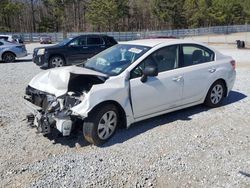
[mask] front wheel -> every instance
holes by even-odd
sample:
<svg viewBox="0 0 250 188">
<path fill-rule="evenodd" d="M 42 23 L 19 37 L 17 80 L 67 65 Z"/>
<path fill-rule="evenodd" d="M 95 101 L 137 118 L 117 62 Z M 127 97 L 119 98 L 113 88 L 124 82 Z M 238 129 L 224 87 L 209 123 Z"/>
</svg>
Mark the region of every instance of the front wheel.
<svg viewBox="0 0 250 188">
<path fill-rule="evenodd" d="M 225 85 L 222 81 L 216 81 L 210 88 L 208 92 L 205 100 L 205 104 L 210 107 L 216 107 L 220 106 L 222 102 L 225 95 L 226 90 Z"/>
<path fill-rule="evenodd" d="M 116 130 L 118 123 L 119 118 L 119 114 L 117 109 L 116 106 L 112 105 L 113 104 L 109 104 L 96 109 L 90 113 L 88 118 L 85 119 L 83 125 L 83 133 L 86 140 L 91 143 L 95 145 L 99 145 L 103 144 L 113 136 Z"/>
<path fill-rule="evenodd" d="M 50 68 L 61 67 L 65 65 L 65 63 L 64 59 L 60 56 L 54 56 L 50 58 L 49 62 L 49 66 Z"/>
</svg>

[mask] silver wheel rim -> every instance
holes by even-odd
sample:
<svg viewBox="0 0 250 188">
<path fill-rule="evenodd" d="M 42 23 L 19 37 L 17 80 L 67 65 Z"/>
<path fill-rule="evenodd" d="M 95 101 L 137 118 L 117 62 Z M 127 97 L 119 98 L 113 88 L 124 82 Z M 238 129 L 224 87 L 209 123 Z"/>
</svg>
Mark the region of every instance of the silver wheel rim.
<svg viewBox="0 0 250 188">
<path fill-rule="evenodd" d="M 107 111 L 102 117 L 99 122 L 97 130 L 98 137 L 103 140 L 105 140 L 109 138 L 114 132 L 116 128 L 117 122 L 117 116 L 115 112 L 113 111 Z"/>
<path fill-rule="evenodd" d="M 62 67 L 64 63 L 63 62 L 62 58 L 58 57 L 54 57 L 56 58 L 53 58 L 51 62 L 53 68 L 54 67 Z"/>
<path fill-rule="evenodd" d="M 214 104 L 218 104 L 221 100 L 223 96 L 223 89 L 222 85 L 218 84 L 214 86 L 211 92 L 211 94 L 210 98 L 212 103 Z"/>
</svg>

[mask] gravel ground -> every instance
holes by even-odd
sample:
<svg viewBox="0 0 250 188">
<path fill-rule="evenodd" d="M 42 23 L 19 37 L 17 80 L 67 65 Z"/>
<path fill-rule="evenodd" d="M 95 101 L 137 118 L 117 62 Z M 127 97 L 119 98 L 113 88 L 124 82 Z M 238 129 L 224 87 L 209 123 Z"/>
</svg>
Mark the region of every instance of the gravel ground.
<svg viewBox="0 0 250 188">
<path fill-rule="evenodd" d="M 69 137 L 60 137 L 55 134 L 48 138 L 36 133 L 36 129 L 31 129 L 24 120 L 26 111 L 23 101 L 24 89 L 33 76 L 42 71 L 30 61 L 30 56 L 16 62 L 17 63 L 0 64 L 0 78 L 1 82 L 0 89 L 0 187 L 165 187 L 250 187 L 250 101 L 248 95 L 250 95 L 250 50 L 238 50 L 226 47 L 217 47 L 224 53 L 233 55 L 238 62 L 237 69 L 237 79 L 233 90 L 220 108 L 210 109 L 201 105 L 147 120 L 136 124 L 126 130 L 119 130 L 113 138 L 104 146 L 98 147 L 87 144 L 83 139 L 81 132 Z M 26 46 L 30 53 L 35 45 Z"/>
</svg>

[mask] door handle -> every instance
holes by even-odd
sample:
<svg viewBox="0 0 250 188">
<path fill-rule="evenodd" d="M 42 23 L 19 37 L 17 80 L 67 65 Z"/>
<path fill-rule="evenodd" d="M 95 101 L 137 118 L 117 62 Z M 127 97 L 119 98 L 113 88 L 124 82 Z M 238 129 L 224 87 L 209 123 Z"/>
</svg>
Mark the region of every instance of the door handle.
<svg viewBox="0 0 250 188">
<path fill-rule="evenodd" d="M 210 68 L 212 69 L 208 69 L 208 70 L 210 73 L 214 73 L 216 70 L 216 68 Z"/>
<path fill-rule="evenodd" d="M 86 46 L 81 47 L 84 49 L 85 49 L 89 48 Z"/>
<path fill-rule="evenodd" d="M 175 77 L 171 79 L 176 82 L 180 82 L 181 81 L 183 77 L 181 76 L 177 76 L 179 77 Z"/>
</svg>

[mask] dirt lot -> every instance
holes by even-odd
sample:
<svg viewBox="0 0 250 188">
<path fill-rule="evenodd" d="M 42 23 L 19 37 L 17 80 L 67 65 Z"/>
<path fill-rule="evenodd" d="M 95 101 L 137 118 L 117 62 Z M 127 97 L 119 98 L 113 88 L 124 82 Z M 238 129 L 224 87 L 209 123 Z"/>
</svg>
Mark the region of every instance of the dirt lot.
<svg viewBox="0 0 250 188">
<path fill-rule="evenodd" d="M 249 98 L 250 92 L 250 50 L 238 50 L 231 46 L 214 46 L 222 52 L 233 56 L 237 61 L 237 79 L 233 90 L 220 108 L 210 109 L 201 105 L 147 120 L 136 124 L 127 130 L 119 130 L 113 138 L 104 146 L 98 147 L 87 144 L 80 132 L 73 136 L 67 137 L 59 137 L 55 135 L 48 138 L 36 133 L 36 129 L 31 129 L 24 120 L 26 111 L 23 101 L 24 89 L 33 76 L 42 71 L 31 62 L 31 55 L 14 63 L 0 64 L 0 187 L 165 187 L 250 187 L 250 102 Z M 36 44 L 26 46 L 30 53 Z"/>
</svg>

